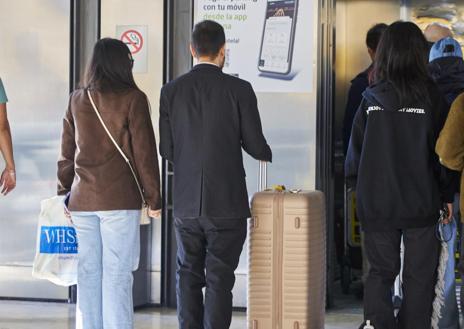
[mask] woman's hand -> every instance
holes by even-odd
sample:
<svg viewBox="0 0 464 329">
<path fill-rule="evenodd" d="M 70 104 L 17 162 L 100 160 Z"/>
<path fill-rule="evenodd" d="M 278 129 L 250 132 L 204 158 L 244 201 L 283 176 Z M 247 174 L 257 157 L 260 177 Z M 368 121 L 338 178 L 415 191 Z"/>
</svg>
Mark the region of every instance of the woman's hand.
<svg viewBox="0 0 464 329">
<path fill-rule="evenodd" d="M 453 204 L 451 203 L 447 203 L 446 206 L 447 214 L 446 218 L 443 219 L 443 223 L 446 224 L 448 224 L 452 222 L 453 216 Z"/>
<path fill-rule="evenodd" d="M 149 211 L 149 215 L 151 218 L 160 219 L 161 217 L 161 215 L 162 209 L 152 210 L 150 207 Z"/>
<path fill-rule="evenodd" d="M 1 194 L 6 195 L 12 191 L 16 186 L 16 175 L 14 170 L 6 168 L 3 172 L 0 178 L 0 185 L 2 189 Z"/>
</svg>

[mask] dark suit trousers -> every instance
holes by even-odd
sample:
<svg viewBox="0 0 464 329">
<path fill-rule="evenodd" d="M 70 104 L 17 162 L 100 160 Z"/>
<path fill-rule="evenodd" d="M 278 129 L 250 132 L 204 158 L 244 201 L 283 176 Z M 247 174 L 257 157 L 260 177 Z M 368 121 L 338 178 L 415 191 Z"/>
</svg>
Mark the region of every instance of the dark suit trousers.
<svg viewBox="0 0 464 329">
<path fill-rule="evenodd" d="M 175 227 L 177 242 L 177 300 L 179 325 L 179 329 L 229 329 L 232 316 L 232 290 L 235 283 L 235 277 L 234 272 L 238 265 L 240 256 L 247 233 L 247 219 L 211 219 L 207 218 L 187 219 L 175 218 Z M 206 286 L 205 299 L 202 290 Z"/>
<path fill-rule="evenodd" d="M 430 227 L 382 232 L 365 232 L 365 246 L 368 259 L 371 266 L 368 277 L 365 283 L 364 302 L 364 312 L 365 320 L 370 320 L 375 329 L 431 329 L 432 306 L 436 281 L 436 272 L 438 264 L 440 245 L 435 233 L 435 226 Z M 402 281 L 403 299 L 400 311 L 397 320 L 394 316 L 392 297 L 392 287 L 401 267 L 400 253 L 401 237 L 403 237 L 404 247 L 403 282 Z"/>
</svg>

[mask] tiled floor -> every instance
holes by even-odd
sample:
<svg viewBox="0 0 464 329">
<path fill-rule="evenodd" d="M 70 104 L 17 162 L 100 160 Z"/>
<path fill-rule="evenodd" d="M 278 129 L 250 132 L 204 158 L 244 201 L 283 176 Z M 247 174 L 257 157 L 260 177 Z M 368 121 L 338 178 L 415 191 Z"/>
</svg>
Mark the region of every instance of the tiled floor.
<svg viewBox="0 0 464 329">
<path fill-rule="evenodd" d="M 0 329 L 74 329 L 74 316 L 75 306 L 66 304 L 28 302 L 8 301 L 0 301 Z M 361 320 L 361 308 L 359 304 L 348 298 L 337 300 L 335 307 L 328 311 L 326 318 L 326 329 L 357 329 Z M 168 310 L 164 310 L 151 308 L 136 311 L 136 329 L 177 329 L 177 324 L 175 312 Z M 246 317 L 245 313 L 235 313 L 231 329 L 246 329 Z"/>
</svg>

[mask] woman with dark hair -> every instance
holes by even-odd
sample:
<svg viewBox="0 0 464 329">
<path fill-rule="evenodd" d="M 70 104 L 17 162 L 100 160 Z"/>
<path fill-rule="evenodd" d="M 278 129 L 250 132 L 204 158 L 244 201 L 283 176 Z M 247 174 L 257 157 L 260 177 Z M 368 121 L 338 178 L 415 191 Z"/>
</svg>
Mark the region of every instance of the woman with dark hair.
<svg viewBox="0 0 464 329">
<path fill-rule="evenodd" d="M 427 43 L 421 31 L 415 24 L 408 22 L 396 22 L 387 28 L 380 43 L 375 60 L 375 83 L 367 89 L 354 122 L 345 168 L 347 178 L 356 181 L 357 209 L 365 235 L 366 252 L 371 268 L 365 285 L 364 316 L 376 329 L 429 329 L 431 325 L 432 306 L 440 246 L 434 229 L 440 216 L 440 211 L 445 204 L 451 214 L 454 192 L 453 175 L 442 167 L 434 150 L 438 136 L 446 118 L 448 106 L 445 100 L 429 76 L 427 65 Z M 398 318 L 394 317 L 391 290 L 401 267 L 400 248 L 402 238 L 404 242 L 403 292 L 404 296 Z"/>
<path fill-rule="evenodd" d="M 58 164 L 58 194 L 63 195 L 69 194 L 68 209 L 77 232 L 79 247 L 77 313 L 77 327 L 81 329 L 133 329 L 132 273 L 138 266 L 140 248 L 139 231 L 142 203 L 147 202 L 152 217 L 159 217 L 161 205 L 158 160 L 155 138 L 146 95 L 138 89 L 132 74 L 133 59 L 128 48 L 123 42 L 113 39 L 102 39 L 96 43 L 83 87 L 71 93 L 68 109 L 64 119 L 61 154 Z"/>
</svg>

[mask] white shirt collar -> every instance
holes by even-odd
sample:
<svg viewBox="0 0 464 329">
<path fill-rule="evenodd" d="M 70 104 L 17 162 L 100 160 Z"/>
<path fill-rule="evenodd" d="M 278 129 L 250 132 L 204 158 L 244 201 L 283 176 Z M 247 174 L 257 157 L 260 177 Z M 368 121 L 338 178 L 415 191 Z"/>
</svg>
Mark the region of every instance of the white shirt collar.
<svg viewBox="0 0 464 329">
<path fill-rule="evenodd" d="M 211 65 L 218 67 L 220 66 L 215 63 L 211 62 L 197 62 L 199 63 L 195 64 L 195 66 L 204 64 Z"/>
</svg>

